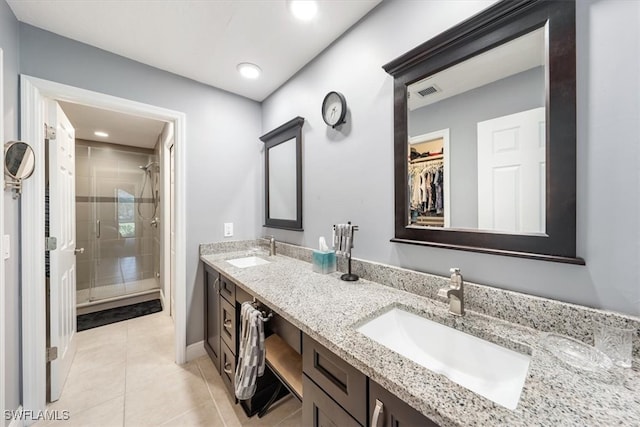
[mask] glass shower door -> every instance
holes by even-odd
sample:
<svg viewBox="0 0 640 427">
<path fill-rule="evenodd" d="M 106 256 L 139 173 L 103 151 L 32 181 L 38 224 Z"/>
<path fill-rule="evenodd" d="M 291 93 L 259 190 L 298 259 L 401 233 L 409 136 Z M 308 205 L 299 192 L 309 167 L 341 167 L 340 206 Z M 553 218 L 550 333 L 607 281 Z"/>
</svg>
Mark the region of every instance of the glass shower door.
<svg viewBox="0 0 640 427">
<path fill-rule="evenodd" d="M 135 293 L 159 288 L 154 269 L 152 225 L 148 218 L 153 212 L 147 207 L 150 193 L 142 194 L 146 171 L 139 166 L 149 165 L 152 155 L 98 147 L 90 147 L 90 194 L 91 215 L 93 222 L 93 232 L 90 237 L 90 245 L 92 254 L 89 299 L 95 301 L 118 298 Z"/>
</svg>

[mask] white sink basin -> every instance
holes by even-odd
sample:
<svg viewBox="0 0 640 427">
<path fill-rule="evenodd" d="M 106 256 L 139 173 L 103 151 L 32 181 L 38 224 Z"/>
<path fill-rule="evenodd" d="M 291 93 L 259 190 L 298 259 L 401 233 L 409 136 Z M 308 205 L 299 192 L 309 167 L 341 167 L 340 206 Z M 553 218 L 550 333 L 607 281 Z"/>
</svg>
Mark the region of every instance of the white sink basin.
<svg viewBox="0 0 640 427">
<path fill-rule="evenodd" d="M 360 326 L 357 330 L 373 340 L 406 357 L 434 372 L 444 375 L 456 383 L 493 401 L 509 409 L 516 409 L 525 380 L 530 360 L 530 356 L 519 353 L 400 309 L 394 308 Z"/>
<path fill-rule="evenodd" d="M 254 256 L 250 256 L 246 257 L 228 260 L 226 261 L 236 267 L 240 268 L 244 268 L 256 266 L 265 264 L 269 264 L 269 262 L 261 258 Z"/>
</svg>

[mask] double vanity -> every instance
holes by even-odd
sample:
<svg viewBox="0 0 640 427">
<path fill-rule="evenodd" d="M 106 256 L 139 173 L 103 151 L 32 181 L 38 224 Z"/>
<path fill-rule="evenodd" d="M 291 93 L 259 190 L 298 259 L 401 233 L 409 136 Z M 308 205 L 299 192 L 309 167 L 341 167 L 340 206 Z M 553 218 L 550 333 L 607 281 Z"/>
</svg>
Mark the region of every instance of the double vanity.
<svg viewBox="0 0 640 427">
<path fill-rule="evenodd" d="M 277 332 L 303 357 L 303 413 L 305 425 L 321 425 L 326 418 L 336 425 L 390 425 L 392 419 L 412 425 L 637 425 L 640 421 L 640 377 L 636 336 L 633 369 L 614 368 L 606 378 L 564 364 L 542 346 L 548 332 L 563 333 L 585 341 L 580 334 L 591 326 L 575 327 L 596 318 L 620 321 L 637 326 L 637 319 L 467 283 L 468 306 L 464 316 L 451 315 L 446 300 L 434 298 L 440 288 L 448 286 L 449 279 L 354 259 L 354 267 L 365 278 L 355 282 L 341 282 L 339 272 L 326 275 L 312 272 L 311 250 L 279 242 L 279 254 L 271 257 L 266 250 L 256 250 L 257 241 L 202 245 L 201 254 L 207 286 L 212 286 L 211 278 L 219 280 L 220 295 L 228 294 L 220 306 L 234 309 L 231 299 L 237 304 L 254 298 L 285 325 Z M 510 300 L 528 299 L 519 315 L 513 312 L 499 318 L 482 313 L 483 304 L 497 303 L 505 299 L 505 292 Z M 223 331 L 221 374 L 232 391 L 236 341 L 225 339 Z M 556 319 L 543 319 L 544 313 L 537 313 L 541 330 L 511 319 L 525 319 L 541 307 L 551 313 L 574 313 L 560 322 Z M 207 306 L 204 317 L 219 317 L 219 328 L 229 331 L 235 314 L 217 315 Z M 505 313 L 517 308 L 501 307 Z"/>
</svg>

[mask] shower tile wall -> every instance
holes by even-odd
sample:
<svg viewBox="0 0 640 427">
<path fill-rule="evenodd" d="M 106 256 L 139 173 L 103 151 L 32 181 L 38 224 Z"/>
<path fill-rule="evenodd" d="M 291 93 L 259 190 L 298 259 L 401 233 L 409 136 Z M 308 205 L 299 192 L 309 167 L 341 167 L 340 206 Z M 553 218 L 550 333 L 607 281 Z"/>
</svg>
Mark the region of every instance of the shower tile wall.
<svg viewBox="0 0 640 427">
<path fill-rule="evenodd" d="M 76 193 L 77 247 L 85 247 L 85 252 L 77 257 L 77 289 L 79 290 L 111 285 L 124 285 L 129 282 L 155 277 L 154 244 L 153 232 L 157 229 L 152 227 L 150 219 L 143 220 L 138 213 L 138 202 L 140 211 L 145 218 L 150 218 L 153 213 L 153 202 L 148 182 L 141 203 L 140 194 L 145 173 L 138 167 L 156 160 L 153 150 L 134 149 L 130 151 L 123 147 L 112 148 L 102 143 L 93 143 L 89 141 L 76 140 Z M 98 237 L 98 219 L 100 224 Z"/>
</svg>

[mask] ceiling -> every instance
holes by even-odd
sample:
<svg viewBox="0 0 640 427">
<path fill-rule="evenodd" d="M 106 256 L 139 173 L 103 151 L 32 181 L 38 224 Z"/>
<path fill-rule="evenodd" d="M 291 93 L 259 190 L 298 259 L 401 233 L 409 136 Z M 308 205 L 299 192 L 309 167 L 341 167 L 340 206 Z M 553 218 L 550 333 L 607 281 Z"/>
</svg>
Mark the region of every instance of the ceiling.
<svg viewBox="0 0 640 427">
<path fill-rule="evenodd" d="M 80 139 L 153 149 L 164 127 L 165 122 L 125 114 L 78 104 L 58 101 L 61 107 L 69 119 L 75 130 L 75 139 Z M 109 137 L 99 137 L 93 134 L 96 130 L 108 133 Z"/>
<path fill-rule="evenodd" d="M 412 84 L 408 88 L 409 95 L 408 106 L 410 111 L 426 106 L 485 85 L 533 68 L 546 65 L 546 44 L 545 40 L 546 28 L 542 27 L 513 40 L 432 75 Z M 420 92 L 429 88 L 435 88 L 423 96 Z M 499 68 L 496 64 L 500 64 Z"/>
<path fill-rule="evenodd" d="M 8 4 L 20 21 L 137 61 L 258 101 L 262 101 L 383 0 L 343 0 L 319 1 L 317 17 L 307 22 L 298 20 L 289 12 L 288 1 L 282 0 L 125 0 L 7 0 Z M 261 78 L 248 80 L 240 76 L 235 67 L 242 62 L 256 63 L 262 70 Z"/>
</svg>

